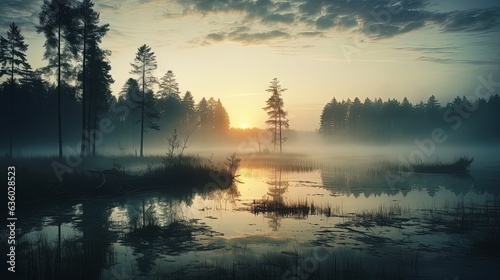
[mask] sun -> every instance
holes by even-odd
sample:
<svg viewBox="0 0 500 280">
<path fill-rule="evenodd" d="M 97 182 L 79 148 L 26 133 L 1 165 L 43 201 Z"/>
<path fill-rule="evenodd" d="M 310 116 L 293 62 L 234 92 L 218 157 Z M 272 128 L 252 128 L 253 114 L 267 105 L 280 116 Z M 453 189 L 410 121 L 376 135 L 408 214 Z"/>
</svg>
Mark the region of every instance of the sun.
<svg viewBox="0 0 500 280">
<path fill-rule="evenodd" d="M 248 124 L 246 123 L 241 123 L 240 126 L 241 129 L 247 129 L 248 128 Z"/>
</svg>

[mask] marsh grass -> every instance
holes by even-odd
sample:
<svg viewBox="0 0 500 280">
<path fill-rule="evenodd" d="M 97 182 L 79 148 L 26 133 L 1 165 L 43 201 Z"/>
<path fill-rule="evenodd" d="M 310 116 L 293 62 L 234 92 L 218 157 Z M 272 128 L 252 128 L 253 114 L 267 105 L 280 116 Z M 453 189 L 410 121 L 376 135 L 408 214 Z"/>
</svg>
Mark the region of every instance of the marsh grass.
<svg viewBox="0 0 500 280">
<path fill-rule="evenodd" d="M 101 254 L 103 247 L 101 240 L 95 240 L 63 239 L 60 248 L 57 242 L 49 241 L 47 235 L 39 232 L 35 237 L 31 238 L 24 237 L 19 240 L 16 252 L 16 273 L 17 279 L 38 279 L 42 280 L 57 279 L 101 279 L 101 268 L 110 266 L 116 263 L 115 254 L 112 245 L 105 249 L 105 255 Z"/>
<path fill-rule="evenodd" d="M 309 159 L 307 156 L 298 154 L 253 154 L 251 155 L 239 155 L 242 159 L 241 167 L 249 168 L 270 169 L 274 168 L 278 168 L 283 171 L 296 172 L 309 172 L 321 169 L 322 164 L 316 161 Z"/>
<path fill-rule="evenodd" d="M 376 210 L 364 210 L 355 214 L 352 220 L 355 223 L 360 223 L 365 226 L 369 226 L 372 224 L 379 226 L 386 226 L 401 227 L 402 222 L 408 221 L 411 216 L 410 208 L 403 208 L 397 203 L 392 203 L 388 206 L 384 205 L 380 205 Z"/>
<path fill-rule="evenodd" d="M 98 196 L 111 196 L 122 195 L 130 191 L 135 192 L 139 190 L 163 190 L 167 189 L 181 191 L 191 191 L 194 186 L 201 186 L 214 181 L 214 176 L 226 178 L 223 185 L 219 184 L 221 189 L 231 186 L 236 176 L 235 174 L 239 166 L 239 160 L 234 154 L 221 163 L 215 164 L 211 158 L 203 158 L 198 156 L 186 154 L 172 158 L 167 157 L 151 156 L 140 158 L 129 156 L 112 157 L 100 156 L 83 158 L 80 163 L 71 168 L 67 164 L 66 159 L 59 159 L 55 157 L 22 157 L 9 160 L 5 158 L 0 159 L 1 166 L 15 165 L 19 184 L 24 186 L 16 193 L 26 201 L 37 200 L 48 197 L 52 198 L 61 196 L 72 197 L 85 195 Z M 59 179 L 54 168 L 54 163 L 60 175 Z M 68 160 L 75 162 L 76 157 Z"/>
<path fill-rule="evenodd" d="M 459 236 L 473 252 L 486 254 L 500 256 L 500 199 L 496 198 L 491 201 L 486 202 L 485 204 L 479 205 L 472 203 L 466 204 L 463 200 L 452 204 L 448 203 L 446 207 L 442 209 L 429 209 L 423 212 L 423 217 L 430 225 L 435 230 L 441 230 L 449 234 L 453 234 Z"/>
<path fill-rule="evenodd" d="M 388 173 L 399 175 L 410 172 L 417 173 L 428 173 L 451 174 L 464 174 L 468 172 L 470 165 L 474 160 L 474 158 L 470 158 L 466 156 L 461 156 L 452 161 L 444 162 L 438 159 L 432 162 L 424 162 L 420 161 L 408 164 L 386 160 L 378 161 L 370 164 L 367 173 L 370 175 L 385 175 Z"/>
<path fill-rule="evenodd" d="M 313 202 L 309 203 L 307 200 L 287 201 L 275 201 L 271 199 L 263 199 L 261 200 L 254 200 L 248 209 L 248 210 L 257 215 L 261 213 L 274 213 L 282 217 L 290 217 L 305 218 L 310 215 L 320 215 L 330 217 L 335 216 L 340 216 L 340 207 L 332 208 L 329 204 L 321 205 L 317 205 Z"/>
</svg>

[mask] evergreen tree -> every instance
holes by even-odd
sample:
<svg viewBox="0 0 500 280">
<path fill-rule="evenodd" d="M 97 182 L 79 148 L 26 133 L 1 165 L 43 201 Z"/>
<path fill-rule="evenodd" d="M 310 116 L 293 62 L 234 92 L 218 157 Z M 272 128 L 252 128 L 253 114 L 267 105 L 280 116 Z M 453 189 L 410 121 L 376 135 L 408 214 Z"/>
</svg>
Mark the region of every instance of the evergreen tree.
<svg viewBox="0 0 500 280">
<path fill-rule="evenodd" d="M 147 114 L 145 107 L 147 101 L 146 98 L 146 93 L 151 86 L 156 83 L 156 79 L 153 74 L 157 67 L 156 57 L 149 46 L 145 45 L 141 45 L 138 49 L 134 63 L 131 63 L 132 69 L 130 73 L 133 74 L 138 75 L 141 86 L 141 92 L 142 96 L 141 101 L 141 129 L 140 152 L 140 157 L 144 157 L 143 156 L 144 132 L 146 128 L 154 129 L 155 130 L 159 130 L 159 128 L 155 121 L 157 119 L 155 115 L 151 115 L 151 110 Z M 150 104 L 155 102 L 149 102 Z"/>
<path fill-rule="evenodd" d="M 61 104 L 62 70 L 65 69 L 65 76 L 66 80 L 70 79 L 72 73 L 70 60 L 77 56 L 79 46 L 77 33 L 78 21 L 78 14 L 76 6 L 76 1 L 61 0 L 57 1 L 44 0 L 42 6 L 42 10 L 39 15 L 40 24 L 36 27 L 38 33 L 44 33 L 46 40 L 45 45 L 44 59 L 48 60 L 49 64 L 45 71 L 51 72 L 55 65 L 57 69 L 57 87 L 58 91 L 57 104 L 58 136 L 59 158 L 62 158 L 62 135 L 61 112 Z M 64 51 L 61 47 L 64 38 Z"/>
<path fill-rule="evenodd" d="M 282 144 L 286 139 L 282 134 L 284 128 L 289 128 L 289 123 L 287 117 L 287 113 L 284 109 L 284 103 L 281 94 L 287 89 L 282 89 L 277 78 L 274 78 L 270 83 L 272 84 L 265 90 L 271 93 L 271 97 L 266 102 L 267 106 L 263 108 L 267 113 L 269 118 L 266 122 L 269 128 L 273 135 L 272 141 L 275 151 L 278 144 L 279 144 L 280 153 L 282 153 Z"/>
<path fill-rule="evenodd" d="M 189 127 L 197 123 L 196 116 L 195 102 L 193 97 L 190 91 L 187 91 L 183 97 L 181 102 L 182 108 L 182 116 L 181 118 L 183 123 L 185 127 Z"/>
<path fill-rule="evenodd" d="M 171 70 L 168 70 L 166 74 L 162 77 L 160 81 L 159 86 L 160 89 L 158 93 L 159 93 L 160 98 L 164 98 L 170 95 L 175 95 L 179 96 L 179 86 L 176 80 L 175 75 Z"/>
<path fill-rule="evenodd" d="M 200 128 L 203 133 L 209 132 L 211 128 L 211 122 L 212 120 L 211 115 L 211 111 L 207 100 L 206 100 L 204 96 L 197 105 L 196 107 L 196 111 L 198 119 L 200 123 Z"/>
<path fill-rule="evenodd" d="M 80 77 L 82 90 L 81 101 L 82 105 L 81 152 L 81 157 L 90 152 L 95 155 L 95 139 L 87 139 L 91 130 L 97 130 L 97 114 L 104 109 L 100 106 L 104 99 L 109 99 L 109 86 L 113 81 L 109 75 L 110 67 L 106 57 L 111 53 L 108 51 L 102 50 L 98 47 L 109 28 L 109 24 L 99 25 L 99 14 L 93 9 L 94 3 L 89 0 L 84 0 L 77 8 L 80 21 L 79 26 L 80 44 L 82 48 L 82 67 Z M 94 90 L 88 91 L 88 84 Z M 95 133 L 91 134 L 95 137 Z"/>
<path fill-rule="evenodd" d="M 169 127 L 172 129 L 176 129 L 176 127 L 180 125 L 182 116 L 182 102 L 181 98 L 179 94 L 179 86 L 176 80 L 174 73 L 169 69 L 166 74 L 161 78 L 159 85 L 158 97 L 159 99 L 158 103 L 160 116 L 162 120 L 162 125 L 165 127 Z"/>
<path fill-rule="evenodd" d="M 15 87 L 15 80 L 16 76 L 20 79 L 22 79 L 29 75 L 29 71 L 30 67 L 27 61 L 25 52 L 27 51 L 28 45 L 24 42 L 24 38 L 21 34 L 20 30 L 16 24 L 12 22 L 7 33 L 7 38 L 0 36 L 0 77 L 6 74 L 9 78 L 10 86 L 9 119 L 10 117 L 9 126 L 9 155 L 12 159 L 12 145 L 14 120 L 13 115 L 13 98 Z"/>
<path fill-rule="evenodd" d="M 129 78 L 122 88 L 122 89 L 118 98 L 118 107 L 123 107 L 127 109 L 126 113 L 120 117 L 119 121 L 121 133 L 121 138 L 123 138 L 126 143 L 126 147 L 130 149 L 140 143 L 138 136 L 140 136 L 140 131 L 135 124 L 140 124 L 141 120 L 141 116 L 140 107 L 142 98 L 141 95 L 141 91 L 138 82 L 134 78 Z"/>
<path fill-rule="evenodd" d="M 230 124 L 230 121 L 229 116 L 226 110 L 219 99 L 218 99 L 215 107 L 214 116 L 214 128 L 217 134 L 220 135 L 224 135 L 228 132 Z"/>
</svg>

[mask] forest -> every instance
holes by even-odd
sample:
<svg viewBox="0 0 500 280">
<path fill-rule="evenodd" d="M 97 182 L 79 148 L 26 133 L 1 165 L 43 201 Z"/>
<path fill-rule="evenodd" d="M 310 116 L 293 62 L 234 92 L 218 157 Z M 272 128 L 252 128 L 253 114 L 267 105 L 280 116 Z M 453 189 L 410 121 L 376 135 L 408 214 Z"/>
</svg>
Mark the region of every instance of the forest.
<svg viewBox="0 0 500 280">
<path fill-rule="evenodd" d="M 389 99 L 383 102 L 381 98 L 372 99 L 366 98 L 362 103 L 359 98 L 338 101 L 334 98 L 324 106 L 320 119 L 319 133 L 331 139 L 365 142 L 406 142 L 411 141 L 417 137 L 428 137 L 434 129 L 439 128 L 449 133 L 450 137 L 450 143 L 460 144 L 497 143 L 500 139 L 500 98 L 497 93 L 486 98 L 478 98 L 474 100 L 458 96 L 443 106 L 433 94 L 426 101 L 413 104 L 405 97 L 401 102 L 396 99 Z"/>
<path fill-rule="evenodd" d="M 229 128 L 229 117 L 220 99 L 202 97 L 197 103 L 189 90 L 181 96 L 175 74 L 170 70 L 159 79 L 152 74 L 158 66 L 154 52 L 146 44 L 139 47 L 135 59 L 131 58 L 131 76 L 124 85 L 121 92 L 112 94 L 110 86 L 114 81 L 110 74 L 111 67 L 109 62 L 110 50 L 101 49 L 100 45 L 109 30 L 109 24 L 101 24 L 93 2 L 87 0 L 80 2 L 70 1 L 64 5 L 45 0 L 39 14 L 40 24 L 35 28 L 46 36 L 44 58 L 49 64 L 39 69 L 32 69 L 26 55 L 29 46 L 16 23 L 11 22 L 7 34 L 2 34 L 0 48 L 0 75 L 3 81 L 0 86 L 1 126 L 6 129 L 0 140 L 1 147 L 10 147 L 2 152 L 10 156 L 18 154 L 25 148 L 40 151 L 48 147 L 55 147 L 59 141 L 59 157 L 65 154 L 96 155 L 96 148 L 102 154 L 106 146 L 114 150 L 143 153 L 144 141 L 150 141 L 152 137 L 143 134 L 161 130 L 163 136 L 175 133 L 184 136 L 196 130 L 198 137 L 224 136 Z M 107 123 L 112 124 L 113 134 L 101 139 L 101 126 Z M 167 141 L 165 136 L 160 141 Z M 55 154 L 53 150 L 49 155 Z"/>
</svg>

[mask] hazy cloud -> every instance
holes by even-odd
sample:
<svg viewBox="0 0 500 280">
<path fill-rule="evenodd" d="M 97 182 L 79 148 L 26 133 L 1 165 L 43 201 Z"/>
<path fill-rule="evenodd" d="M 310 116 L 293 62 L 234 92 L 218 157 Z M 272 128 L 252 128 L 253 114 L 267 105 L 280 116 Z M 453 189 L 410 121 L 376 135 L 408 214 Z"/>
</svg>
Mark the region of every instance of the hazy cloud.
<svg viewBox="0 0 500 280">
<path fill-rule="evenodd" d="M 446 14 L 446 16 L 439 15 L 437 16 L 438 20 L 442 25 L 443 31 L 481 31 L 490 30 L 500 26 L 500 7 L 495 8 L 483 9 L 477 9 L 465 11 L 457 11 Z"/>
<path fill-rule="evenodd" d="M 353 32 L 364 33 L 374 40 L 388 38 L 407 33 L 427 27 L 433 27 L 445 32 L 475 32 L 496 31 L 500 26 L 500 7 L 495 7 L 444 12 L 432 11 L 434 1 L 428 0 L 167 0 L 124 0 L 118 5 L 114 2 L 108 1 L 96 1 L 96 7 L 101 11 L 118 13 L 135 6 L 148 5 L 154 5 L 164 8 L 163 14 L 165 18 L 173 18 L 188 14 L 209 15 L 219 13 L 232 13 L 242 16 L 238 24 L 250 26 L 259 32 L 250 33 L 236 30 L 229 31 L 224 27 L 206 35 L 203 39 L 209 42 L 232 40 L 245 43 L 259 43 L 265 40 L 272 40 L 286 38 L 294 38 L 298 29 L 313 32 L 320 32 L 325 33 L 330 30 L 341 30 Z M 0 0 L 0 23 L 6 31 L 9 23 L 15 21 L 23 30 L 32 29 L 38 22 L 38 13 L 43 0 Z"/>
<path fill-rule="evenodd" d="M 267 0 L 175 0 L 189 13 L 239 12 L 244 15 L 243 23 L 257 20 L 268 25 L 273 24 L 288 24 L 290 29 L 301 23 L 316 31 L 323 31 L 333 29 L 350 29 L 354 32 L 362 32 L 374 39 L 381 39 L 411 32 L 427 26 L 434 26 L 445 32 L 455 32 L 460 31 L 464 32 L 494 30 L 500 25 L 500 7 L 482 9 L 464 10 L 449 12 L 441 12 L 431 11 L 433 2 L 428 0 L 341 0 L 288 0 L 283 1 Z M 271 33 L 273 28 L 269 27 Z M 274 36 L 269 36 L 270 40 Z"/>
<path fill-rule="evenodd" d="M 295 15 L 292 13 L 288 13 L 286 14 L 271 14 L 266 16 L 262 18 L 262 22 L 267 23 L 280 23 L 278 22 L 285 23 L 293 23 L 295 19 Z"/>
<path fill-rule="evenodd" d="M 34 27 L 38 22 L 38 13 L 43 2 L 39 0 L 0 0 L 0 30 L 6 30 L 1 35 L 6 37 L 6 32 L 10 23 L 14 22 L 20 27 L 22 32 L 29 31 L 29 30 L 34 31 Z"/>
<path fill-rule="evenodd" d="M 418 58 L 418 60 L 438 63 L 445 64 L 454 64 L 458 63 L 476 65 L 498 65 L 498 60 L 471 60 L 457 59 L 438 57 L 422 56 Z"/>
</svg>

